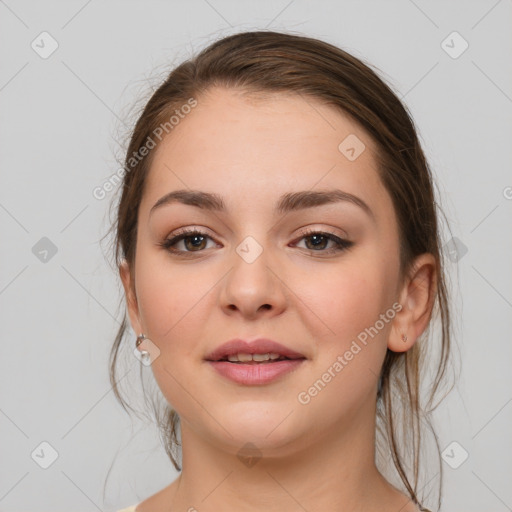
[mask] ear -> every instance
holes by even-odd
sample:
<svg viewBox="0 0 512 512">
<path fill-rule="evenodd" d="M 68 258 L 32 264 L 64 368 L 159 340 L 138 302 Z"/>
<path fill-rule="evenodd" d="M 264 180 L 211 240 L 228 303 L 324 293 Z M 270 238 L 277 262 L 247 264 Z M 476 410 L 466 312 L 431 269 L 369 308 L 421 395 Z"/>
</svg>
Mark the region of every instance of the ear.
<svg viewBox="0 0 512 512">
<path fill-rule="evenodd" d="M 402 308 L 395 316 L 388 341 L 388 348 L 395 352 L 404 352 L 410 349 L 426 328 L 431 317 L 436 294 L 437 286 L 436 260 L 432 254 L 426 253 L 417 257 L 408 276 L 404 280 L 400 293 L 399 302 Z M 402 338 L 403 334 L 407 337 L 406 342 Z"/>
<path fill-rule="evenodd" d="M 134 278 L 131 274 L 129 266 L 126 260 L 123 260 L 119 268 L 119 272 L 121 280 L 122 281 L 125 293 L 127 307 L 132 328 L 135 332 L 138 335 L 143 332 L 141 328 L 138 305 L 135 291 Z"/>
</svg>

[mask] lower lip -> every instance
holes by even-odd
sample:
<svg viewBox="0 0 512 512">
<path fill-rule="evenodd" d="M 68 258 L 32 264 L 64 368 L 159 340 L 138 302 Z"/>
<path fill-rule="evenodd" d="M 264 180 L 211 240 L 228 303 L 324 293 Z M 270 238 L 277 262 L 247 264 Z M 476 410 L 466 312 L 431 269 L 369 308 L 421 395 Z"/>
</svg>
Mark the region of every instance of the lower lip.
<svg viewBox="0 0 512 512">
<path fill-rule="evenodd" d="M 218 372 L 225 377 L 240 384 L 247 385 L 261 385 L 269 383 L 290 372 L 299 367 L 306 359 L 292 359 L 268 363 L 258 363 L 254 364 L 233 363 L 226 361 L 208 361 L 211 366 Z"/>
</svg>

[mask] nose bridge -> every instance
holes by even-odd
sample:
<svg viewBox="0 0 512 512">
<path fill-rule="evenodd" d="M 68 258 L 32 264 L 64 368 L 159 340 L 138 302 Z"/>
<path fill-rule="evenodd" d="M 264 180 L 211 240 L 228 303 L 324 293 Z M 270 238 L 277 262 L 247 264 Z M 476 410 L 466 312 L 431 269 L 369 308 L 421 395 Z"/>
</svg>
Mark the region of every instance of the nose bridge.
<svg viewBox="0 0 512 512">
<path fill-rule="evenodd" d="M 257 240 L 255 236 L 248 235 L 236 246 L 232 256 L 233 267 L 227 276 L 222 296 L 222 306 L 231 309 L 236 309 L 246 315 L 254 315 L 261 309 L 276 311 L 280 311 L 284 305 L 285 299 L 281 281 L 275 276 L 278 272 L 275 259 L 271 255 L 272 251 L 267 243 L 267 239 L 259 235 Z"/>
</svg>

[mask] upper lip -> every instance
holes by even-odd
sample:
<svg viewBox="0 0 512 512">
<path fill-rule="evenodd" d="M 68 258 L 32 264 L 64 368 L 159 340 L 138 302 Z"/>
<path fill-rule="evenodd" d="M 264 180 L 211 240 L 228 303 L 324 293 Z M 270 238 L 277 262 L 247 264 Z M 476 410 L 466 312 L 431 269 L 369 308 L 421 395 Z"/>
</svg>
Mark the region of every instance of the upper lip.
<svg viewBox="0 0 512 512">
<path fill-rule="evenodd" d="M 241 353 L 250 354 L 257 354 L 276 353 L 284 357 L 291 359 L 305 359 L 304 355 L 293 350 L 281 344 L 269 339 L 259 338 L 250 342 L 240 339 L 233 339 L 219 346 L 207 355 L 204 359 L 211 361 L 217 361 L 225 359 L 229 356 Z"/>
</svg>

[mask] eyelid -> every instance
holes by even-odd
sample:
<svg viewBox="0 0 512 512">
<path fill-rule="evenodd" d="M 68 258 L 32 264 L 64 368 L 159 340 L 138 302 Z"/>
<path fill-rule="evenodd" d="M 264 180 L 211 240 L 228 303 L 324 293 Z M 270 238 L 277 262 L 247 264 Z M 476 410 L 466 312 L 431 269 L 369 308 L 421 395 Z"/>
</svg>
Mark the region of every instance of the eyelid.
<svg viewBox="0 0 512 512">
<path fill-rule="evenodd" d="M 301 236 L 303 236 L 314 233 L 323 233 L 332 235 L 342 239 L 348 239 L 349 237 L 348 233 L 340 228 L 324 224 L 325 225 L 313 225 L 309 224 L 308 226 L 302 227 L 298 229 Z"/>
<path fill-rule="evenodd" d="M 166 237 L 165 236 L 164 242 L 175 241 L 175 242 L 180 241 L 190 236 L 196 235 L 211 239 L 216 243 L 219 243 L 215 235 L 214 237 L 207 228 L 193 226 L 189 227 L 179 228 L 175 231 L 174 231 Z"/>
<path fill-rule="evenodd" d="M 188 226 L 180 228 L 179 228 L 174 231 L 169 235 L 167 236 L 171 236 L 173 237 L 181 235 L 181 234 L 196 233 L 207 235 L 211 237 L 212 238 L 214 238 L 209 229 L 201 226 L 197 226 L 193 225 L 192 226 Z"/>
</svg>

